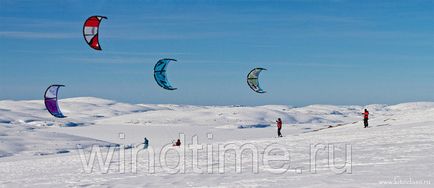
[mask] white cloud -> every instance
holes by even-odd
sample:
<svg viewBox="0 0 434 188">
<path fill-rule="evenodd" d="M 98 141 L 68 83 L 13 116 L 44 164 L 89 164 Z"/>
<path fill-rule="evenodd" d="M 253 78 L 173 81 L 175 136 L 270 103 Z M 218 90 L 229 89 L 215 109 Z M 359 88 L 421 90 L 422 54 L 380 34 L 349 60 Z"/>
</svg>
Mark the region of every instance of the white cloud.
<svg viewBox="0 0 434 188">
<path fill-rule="evenodd" d="M 0 31 L 0 38 L 15 38 L 34 39 L 60 39 L 73 38 L 77 38 L 81 37 L 79 34 L 75 33 L 70 33 L 50 32 L 36 32 L 30 31 L 32 32 L 22 31 Z"/>
</svg>

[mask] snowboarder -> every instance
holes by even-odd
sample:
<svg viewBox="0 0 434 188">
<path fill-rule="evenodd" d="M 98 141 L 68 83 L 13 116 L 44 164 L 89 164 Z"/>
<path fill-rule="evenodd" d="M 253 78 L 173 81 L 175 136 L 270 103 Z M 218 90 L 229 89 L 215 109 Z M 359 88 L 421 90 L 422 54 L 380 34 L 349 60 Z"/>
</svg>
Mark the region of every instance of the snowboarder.
<svg viewBox="0 0 434 188">
<path fill-rule="evenodd" d="M 367 128 L 368 126 L 369 113 L 367 109 L 365 109 L 363 114 L 364 116 L 364 128 Z"/>
<path fill-rule="evenodd" d="M 146 137 L 144 138 L 143 149 L 147 149 L 149 145 L 149 141 Z"/>
<path fill-rule="evenodd" d="M 180 146 L 181 144 L 181 142 L 179 138 L 176 142 L 176 143 L 173 144 L 173 146 Z"/>
<path fill-rule="evenodd" d="M 277 126 L 277 128 L 278 132 L 277 130 L 278 136 L 279 137 L 283 137 L 281 133 L 282 123 L 282 122 L 281 118 L 278 118 L 277 122 L 276 120 Z"/>
</svg>

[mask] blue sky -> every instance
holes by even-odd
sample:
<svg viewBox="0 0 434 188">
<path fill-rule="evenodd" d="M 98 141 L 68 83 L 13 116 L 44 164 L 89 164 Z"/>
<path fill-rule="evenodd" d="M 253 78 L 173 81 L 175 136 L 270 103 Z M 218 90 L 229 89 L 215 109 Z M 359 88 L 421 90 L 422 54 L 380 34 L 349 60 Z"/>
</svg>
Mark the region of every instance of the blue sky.
<svg viewBox="0 0 434 188">
<path fill-rule="evenodd" d="M 223 105 L 239 104 L 246 105 L 277 104 L 304 105 L 321 103 L 330 104 L 350 104 L 393 103 L 434 100 L 434 1 L 347 1 L 343 0 L 317 1 L 313 0 L 275 1 L 22 1 L 0 0 L 0 99 L 41 99 L 47 86 L 56 83 L 67 85 L 61 92 L 61 98 L 91 96 L 135 103 L 161 103 Z M 91 15 L 103 15 L 108 17 L 100 26 L 100 40 L 103 51 L 91 50 L 83 40 L 82 29 L 84 20 Z M 159 58 L 174 58 L 179 60 L 168 67 L 168 79 L 178 90 L 168 91 L 161 88 L 154 82 L 152 68 Z M 246 75 L 253 67 L 263 67 L 269 69 L 261 74 L 261 85 L 269 93 L 256 95 L 246 84 Z"/>
</svg>

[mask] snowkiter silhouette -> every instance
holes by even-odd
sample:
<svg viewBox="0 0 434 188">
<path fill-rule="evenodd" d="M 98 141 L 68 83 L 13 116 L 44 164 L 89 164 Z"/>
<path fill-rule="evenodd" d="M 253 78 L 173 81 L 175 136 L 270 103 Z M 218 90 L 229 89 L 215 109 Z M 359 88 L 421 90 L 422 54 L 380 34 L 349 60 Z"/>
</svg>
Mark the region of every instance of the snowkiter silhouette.
<svg viewBox="0 0 434 188">
<path fill-rule="evenodd" d="M 147 149 L 149 145 L 149 141 L 145 136 L 144 140 L 143 149 Z"/>
<path fill-rule="evenodd" d="M 181 142 L 179 138 L 173 146 L 180 146 L 181 144 Z"/>
<path fill-rule="evenodd" d="M 364 128 L 367 128 L 368 126 L 369 113 L 367 109 L 365 109 L 363 114 L 364 116 Z"/>
</svg>

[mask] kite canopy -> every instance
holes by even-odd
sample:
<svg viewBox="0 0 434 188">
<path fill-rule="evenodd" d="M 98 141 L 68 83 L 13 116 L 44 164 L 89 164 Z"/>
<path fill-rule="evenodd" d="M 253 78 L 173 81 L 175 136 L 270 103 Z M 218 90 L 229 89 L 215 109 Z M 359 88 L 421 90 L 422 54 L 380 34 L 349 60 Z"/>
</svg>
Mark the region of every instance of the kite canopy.
<svg viewBox="0 0 434 188">
<path fill-rule="evenodd" d="M 166 71 L 167 66 L 169 62 L 174 61 L 176 62 L 178 60 L 172 59 L 161 59 L 155 64 L 154 69 L 154 76 L 155 80 L 159 86 L 167 90 L 176 90 L 177 88 L 172 87 L 169 82 L 167 78 Z"/>
<path fill-rule="evenodd" d="M 98 32 L 99 34 L 99 26 L 102 19 L 107 19 L 107 17 L 103 16 L 90 16 L 85 22 L 83 28 L 83 35 L 85 40 L 90 47 L 96 50 L 102 50 L 99 43 Z"/>
<path fill-rule="evenodd" d="M 58 105 L 58 91 L 60 87 L 64 87 L 64 85 L 50 85 L 45 92 L 44 99 L 46 100 L 44 100 L 46 108 L 52 115 L 58 118 L 63 118 L 65 117 L 60 110 L 59 106 Z"/>
<path fill-rule="evenodd" d="M 264 93 L 267 92 L 260 88 L 258 79 L 259 75 L 262 70 L 267 70 L 264 68 L 253 68 L 255 69 L 251 70 L 247 76 L 247 82 L 250 88 L 254 91 L 258 93 Z"/>
</svg>

